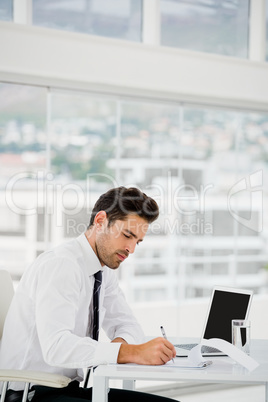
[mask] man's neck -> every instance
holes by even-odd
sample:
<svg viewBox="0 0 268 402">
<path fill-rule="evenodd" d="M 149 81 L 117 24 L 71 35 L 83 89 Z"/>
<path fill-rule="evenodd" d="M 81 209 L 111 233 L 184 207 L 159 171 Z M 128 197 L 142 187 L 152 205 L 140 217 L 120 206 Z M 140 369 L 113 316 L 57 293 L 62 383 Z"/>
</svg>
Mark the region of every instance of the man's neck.
<svg viewBox="0 0 268 402">
<path fill-rule="evenodd" d="M 99 261 L 101 265 L 101 266 L 105 266 L 104 265 L 100 260 L 97 250 L 95 238 L 95 233 L 94 226 L 93 228 L 89 228 L 85 233 L 85 236 L 88 242 L 93 250 Z"/>
</svg>

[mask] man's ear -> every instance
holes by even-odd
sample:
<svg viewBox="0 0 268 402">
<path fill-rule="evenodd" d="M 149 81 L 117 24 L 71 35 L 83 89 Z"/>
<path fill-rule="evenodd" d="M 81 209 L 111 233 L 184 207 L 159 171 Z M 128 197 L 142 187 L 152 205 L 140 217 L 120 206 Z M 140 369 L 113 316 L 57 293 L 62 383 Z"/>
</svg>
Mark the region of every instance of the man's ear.
<svg viewBox="0 0 268 402">
<path fill-rule="evenodd" d="M 100 227 L 106 226 L 107 220 L 108 220 L 106 212 L 102 210 L 103 211 L 99 211 L 96 215 L 94 221 L 94 223 L 97 228 L 102 228 Z"/>
</svg>

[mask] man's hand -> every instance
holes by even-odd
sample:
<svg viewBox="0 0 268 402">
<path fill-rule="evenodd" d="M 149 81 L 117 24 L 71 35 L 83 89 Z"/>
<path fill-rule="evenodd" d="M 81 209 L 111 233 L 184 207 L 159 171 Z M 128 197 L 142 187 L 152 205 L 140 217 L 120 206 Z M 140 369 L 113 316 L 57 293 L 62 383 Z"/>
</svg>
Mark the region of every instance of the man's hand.
<svg viewBox="0 0 268 402">
<path fill-rule="evenodd" d="M 119 351 L 117 362 L 120 363 L 133 363 L 151 365 L 160 365 L 164 364 L 176 356 L 176 352 L 174 346 L 167 340 L 161 337 L 152 340 L 148 342 L 138 345 L 134 345 L 122 344 Z"/>
</svg>

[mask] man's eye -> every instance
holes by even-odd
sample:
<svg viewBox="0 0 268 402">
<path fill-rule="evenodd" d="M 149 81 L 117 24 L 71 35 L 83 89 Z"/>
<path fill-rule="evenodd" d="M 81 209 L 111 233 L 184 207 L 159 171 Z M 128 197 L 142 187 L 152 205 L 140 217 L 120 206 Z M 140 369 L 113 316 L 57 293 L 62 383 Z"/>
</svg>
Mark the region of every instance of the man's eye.
<svg viewBox="0 0 268 402">
<path fill-rule="evenodd" d="M 125 234 L 123 234 L 126 238 L 130 238 L 131 237 Z"/>
</svg>

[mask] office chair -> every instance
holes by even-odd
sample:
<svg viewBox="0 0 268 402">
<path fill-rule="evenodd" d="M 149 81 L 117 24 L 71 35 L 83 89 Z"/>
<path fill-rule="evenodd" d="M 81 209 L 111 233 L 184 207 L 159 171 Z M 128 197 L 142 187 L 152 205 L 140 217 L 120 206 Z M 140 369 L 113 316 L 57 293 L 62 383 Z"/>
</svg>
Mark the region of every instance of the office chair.
<svg viewBox="0 0 268 402">
<path fill-rule="evenodd" d="M 3 386 L 2 391 L 0 402 L 4 402 L 8 385 L 10 381 L 21 382 L 25 383 L 24 388 L 22 399 L 22 402 L 26 402 L 29 390 L 30 383 L 37 385 L 41 385 L 45 386 L 58 388 L 62 388 L 67 386 L 71 380 L 65 376 L 49 373 L 36 371 L 18 370 L 0 369 L 0 382 L 3 382 Z M 11 302 L 14 294 L 14 290 L 12 280 L 9 272 L 4 270 L 0 270 L 0 342 L 2 336 L 5 319 Z"/>
</svg>

